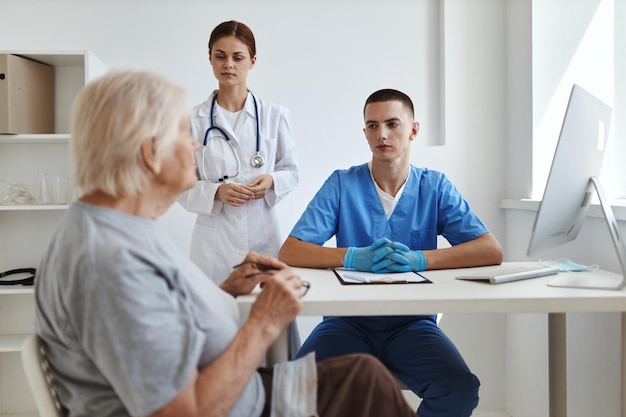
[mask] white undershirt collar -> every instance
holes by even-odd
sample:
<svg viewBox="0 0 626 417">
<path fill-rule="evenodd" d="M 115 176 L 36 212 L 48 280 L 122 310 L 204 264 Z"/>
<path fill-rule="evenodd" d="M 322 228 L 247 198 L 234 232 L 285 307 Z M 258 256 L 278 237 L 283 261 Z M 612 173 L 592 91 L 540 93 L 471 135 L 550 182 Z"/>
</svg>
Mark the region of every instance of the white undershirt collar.
<svg viewBox="0 0 626 417">
<path fill-rule="evenodd" d="M 372 172 L 371 161 L 368 164 L 369 172 L 380 200 L 385 212 L 387 220 L 390 218 L 397 205 L 405 187 L 407 181 L 406 179 L 398 191 L 395 196 L 392 196 L 380 188 L 374 179 Z"/>
</svg>

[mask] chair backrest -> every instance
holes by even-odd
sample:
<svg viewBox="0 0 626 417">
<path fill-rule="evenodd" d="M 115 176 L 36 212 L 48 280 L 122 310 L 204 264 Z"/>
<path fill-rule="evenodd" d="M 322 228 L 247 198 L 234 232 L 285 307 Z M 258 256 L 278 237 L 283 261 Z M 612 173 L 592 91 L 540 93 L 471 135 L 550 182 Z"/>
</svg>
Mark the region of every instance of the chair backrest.
<svg viewBox="0 0 626 417">
<path fill-rule="evenodd" d="M 49 371 L 49 365 L 45 357 L 43 348 L 40 345 L 38 337 L 33 334 L 24 343 L 22 349 L 22 362 L 26 377 L 32 393 L 40 416 L 43 417 L 63 417 L 62 407 L 52 384 L 52 376 Z"/>
</svg>

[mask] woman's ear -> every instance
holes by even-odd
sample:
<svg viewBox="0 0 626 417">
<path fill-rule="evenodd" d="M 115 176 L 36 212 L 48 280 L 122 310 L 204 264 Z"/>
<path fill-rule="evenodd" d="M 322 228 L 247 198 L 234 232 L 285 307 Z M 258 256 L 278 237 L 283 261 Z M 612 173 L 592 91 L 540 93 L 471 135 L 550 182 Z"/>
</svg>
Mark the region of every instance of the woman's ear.
<svg viewBox="0 0 626 417">
<path fill-rule="evenodd" d="M 143 160 L 147 169 L 155 175 L 159 173 L 160 169 L 160 161 L 158 161 L 156 154 L 155 142 L 156 138 L 152 138 L 143 141 L 141 145 L 141 152 Z"/>
</svg>

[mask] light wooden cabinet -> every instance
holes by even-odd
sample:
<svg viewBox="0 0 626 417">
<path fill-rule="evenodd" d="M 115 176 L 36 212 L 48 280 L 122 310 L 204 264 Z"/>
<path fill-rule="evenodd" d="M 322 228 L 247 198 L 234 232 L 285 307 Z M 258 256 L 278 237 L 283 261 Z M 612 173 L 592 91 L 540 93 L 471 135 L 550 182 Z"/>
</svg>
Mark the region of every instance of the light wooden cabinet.
<svg viewBox="0 0 626 417">
<path fill-rule="evenodd" d="M 48 134 L 24 135 L 0 135 L 0 184 L 22 184 L 35 199 L 37 191 L 38 173 L 45 172 L 52 176 L 68 176 L 68 189 L 71 198 L 72 170 L 69 149 L 70 114 L 72 102 L 82 87 L 91 80 L 104 73 L 106 68 L 101 61 L 88 51 L 50 51 L 42 52 L 0 51 L 0 54 L 13 54 L 54 66 L 54 110 L 55 116 L 54 131 Z M 0 289 L 0 417 L 37 416 L 36 409 L 22 370 L 20 353 L 22 343 L 33 330 L 34 305 L 32 287 L 2 285 Z M 0 203 L 0 272 L 17 268 L 38 267 L 39 261 L 67 204 L 9 204 L 5 201 Z"/>
</svg>

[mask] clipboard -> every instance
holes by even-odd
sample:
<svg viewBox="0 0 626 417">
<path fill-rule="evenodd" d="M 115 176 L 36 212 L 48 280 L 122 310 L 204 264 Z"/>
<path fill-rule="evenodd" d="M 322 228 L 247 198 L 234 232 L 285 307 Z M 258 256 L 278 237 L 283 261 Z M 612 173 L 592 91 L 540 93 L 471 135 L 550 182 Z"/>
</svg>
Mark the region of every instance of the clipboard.
<svg viewBox="0 0 626 417">
<path fill-rule="evenodd" d="M 357 270 L 341 268 L 332 268 L 332 270 L 339 281 L 343 285 L 372 285 L 405 284 L 414 284 L 433 283 L 431 281 L 422 275 L 416 272 L 378 274 L 370 272 L 357 271 Z"/>
</svg>

